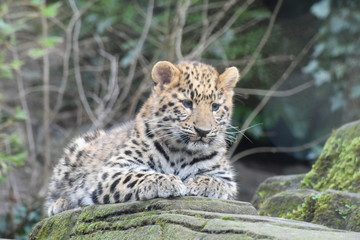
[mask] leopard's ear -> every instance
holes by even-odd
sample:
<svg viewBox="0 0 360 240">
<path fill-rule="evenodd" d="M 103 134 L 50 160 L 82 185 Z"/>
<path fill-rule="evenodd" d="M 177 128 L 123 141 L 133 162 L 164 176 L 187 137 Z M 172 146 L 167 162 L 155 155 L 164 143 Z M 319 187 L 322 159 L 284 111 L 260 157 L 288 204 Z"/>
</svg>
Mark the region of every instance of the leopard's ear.
<svg viewBox="0 0 360 240">
<path fill-rule="evenodd" d="M 181 73 L 179 69 L 174 65 L 171 63 L 167 61 L 158 61 L 154 66 L 152 70 L 152 78 L 155 84 L 156 84 L 155 89 L 159 90 L 163 90 L 176 84 L 177 83 Z"/>
<path fill-rule="evenodd" d="M 240 78 L 240 74 L 237 68 L 235 67 L 229 67 L 231 68 L 227 68 L 219 77 L 219 82 L 221 86 L 227 89 L 233 89 Z"/>
</svg>

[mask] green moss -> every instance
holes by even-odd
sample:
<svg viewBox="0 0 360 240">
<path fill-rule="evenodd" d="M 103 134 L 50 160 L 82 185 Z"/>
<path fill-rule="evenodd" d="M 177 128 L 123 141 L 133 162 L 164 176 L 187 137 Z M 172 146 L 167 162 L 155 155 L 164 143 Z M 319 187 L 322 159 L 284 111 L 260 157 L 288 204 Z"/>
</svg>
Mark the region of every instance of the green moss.
<svg viewBox="0 0 360 240">
<path fill-rule="evenodd" d="M 341 192 L 325 192 L 323 193 L 310 195 L 299 208 L 283 217 L 287 218 L 315 223 L 324 225 L 332 228 L 352 230 L 354 231 L 359 230 L 360 218 L 356 215 L 358 215 L 357 211 L 359 204 L 359 200 L 355 200 L 342 195 Z"/>
<path fill-rule="evenodd" d="M 161 235 L 161 230 L 159 226 L 155 226 L 151 225 L 152 226 L 146 226 L 130 229 L 123 231 L 101 231 L 92 233 L 87 235 L 83 235 L 75 236 L 71 237 L 71 240 L 96 240 L 100 239 L 103 240 L 124 239 L 133 240 L 131 239 L 144 240 L 156 240 L 160 239 Z"/>
<path fill-rule="evenodd" d="M 289 191 L 284 191 L 273 196 L 269 198 L 264 202 L 263 207 L 259 210 L 259 214 L 261 215 L 277 217 L 285 217 L 290 213 L 291 213 L 303 204 L 304 200 L 314 191 L 306 190 L 287 190 Z"/>
<path fill-rule="evenodd" d="M 235 220 L 235 218 L 230 216 L 225 216 L 220 218 L 223 220 Z"/>
<path fill-rule="evenodd" d="M 68 239 L 71 233 L 72 228 L 76 222 L 78 217 L 79 213 L 78 211 L 66 211 L 56 215 L 50 218 L 47 218 L 38 223 L 34 228 L 28 239 L 36 240 L 39 239 L 48 239 L 49 235 L 53 239 Z"/>
<path fill-rule="evenodd" d="M 354 209 L 353 213 L 349 216 L 347 225 L 345 229 L 352 230 L 352 231 L 356 231 L 360 232 L 360 209 L 357 205 L 357 209 Z"/>
<path fill-rule="evenodd" d="M 252 201 L 253 205 L 258 209 L 262 208 L 265 202 L 265 200 L 271 197 L 276 194 L 289 189 L 295 189 L 299 187 L 300 183 L 304 176 L 302 173 L 298 175 L 281 176 L 268 178 L 265 182 L 260 185 Z"/>
<path fill-rule="evenodd" d="M 358 121 L 344 126 L 333 133 L 326 143 L 322 152 L 319 158 L 313 166 L 312 170 L 306 175 L 301 184 L 301 188 L 309 188 L 324 192 L 327 189 L 332 189 L 360 193 L 360 171 L 357 170 L 360 168 L 360 121 Z"/>
</svg>

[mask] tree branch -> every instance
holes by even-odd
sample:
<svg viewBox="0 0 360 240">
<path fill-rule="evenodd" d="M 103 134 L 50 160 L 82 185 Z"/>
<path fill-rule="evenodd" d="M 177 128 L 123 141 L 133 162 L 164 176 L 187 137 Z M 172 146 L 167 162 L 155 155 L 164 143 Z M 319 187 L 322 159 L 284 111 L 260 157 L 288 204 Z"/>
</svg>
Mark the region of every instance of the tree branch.
<svg viewBox="0 0 360 240">
<path fill-rule="evenodd" d="M 315 36 L 313 36 L 294 60 L 285 71 L 283 74 L 271 88 L 262 100 L 258 105 L 252 112 L 248 117 L 240 129 L 245 129 L 249 127 L 251 123 L 259 113 L 265 106 L 271 98 L 276 90 L 287 80 L 290 75 L 295 69 L 296 67 L 308 52 L 315 42 L 318 37 L 317 33 Z M 236 148 L 241 141 L 243 137 L 244 136 L 239 136 L 236 142 L 234 143 L 229 152 L 231 156 L 233 154 Z"/>
<path fill-rule="evenodd" d="M 73 52 L 74 66 L 75 78 L 81 102 L 87 114 L 92 122 L 95 126 L 96 127 L 98 127 L 98 121 L 87 100 L 82 81 L 81 73 L 79 63 L 80 65 L 79 50 L 79 37 L 81 26 L 81 19 L 79 18 L 75 25 L 72 41 L 73 43 Z M 79 11 L 74 0 L 69 0 L 70 5 L 74 14 L 79 16 Z"/>
<path fill-rule="evenodd" d="M 259 44 L 253 54 L 248 63 L 242 71 L 240 71 L 240 72 L 243 78 L 248 72 L 249 72 L 255 63 L 257 58 L 259 55 L 261 51 L 266 44 L 271 34 L 273 27 L 275 23 L 276 18 L 281 7 L 283 2 L 283 0 L 278 0 L 277 4 L 271 17 L 267 28 Z"/>
<path fill-rule="evenodd" d="M 314 85 L 314 81 L 309 81 L 305 83 L 293 88 L 288 90 L 278 91 L 274 91 L 257 89 L 253 89 L 237 88 L 234 89 L 236 95 L 252 95 L 265 96 L 269 94 L 270 91 L 272 95 L 272 97 L 288 97 L 294 95 L 307 89 Z"/>
<path fill-rule="evenodd" d="M 259 147 L 246 150 L 234 155 L 231 159 L 231 163 L 239 160 L 243 158 L 254 154 L 265 153 L 284 153 L 297 152 L 305 150 L 310 148 L 317 144 L 324 142 L 329 136 L 330 135 L 326 135 L 312 141 L 299 146 L 291 147 Z"/>
<path fill-rule="evenodd" d="M 141 52 L 142 49 L 148 34 L 151 26 L 153 15 L 154 4 L 154 0 L 150 0 L 148 4 L 147 13 L 145 21 L 145 25 L 137 45 L 135 49 L 134 50 L 134 58 L 130 66 L 130 69 L 128 73 L 127 77 L 125 81 L 123 90 L 121 95 L 119 99 L 120 102 L 123 102 L 124 100 L 128 95 L 135 73 L 138 60 L 140 56 Z"/>
</svg>

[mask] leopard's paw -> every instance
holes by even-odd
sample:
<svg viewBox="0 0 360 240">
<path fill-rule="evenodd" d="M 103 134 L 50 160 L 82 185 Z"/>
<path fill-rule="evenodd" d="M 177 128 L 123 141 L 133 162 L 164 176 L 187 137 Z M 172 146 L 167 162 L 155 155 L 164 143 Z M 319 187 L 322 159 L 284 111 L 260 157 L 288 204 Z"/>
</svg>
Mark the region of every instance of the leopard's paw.
<svg viewBox="0 0 360 240">
<path fill-rule="evenodd" d="M 193 196 L 200 196 L 212 198 L 223 199 L 229 199 L 231 194 L 230 193 L 230 189 L 225 183 L 218 179 L 208 176 L 199 176 L 189 180 L 186 184 L 187 188 L 187 191 L 186 195 Z"/>
<path fill-rule="evenodd" d="M 154 174 L 154 175 L 147 177 L 146 181 L 140 184 L 137 193 L 140 200 L 146 200 L 156 198 L 158 197 L 163 198 L 182 196 L 186 195 L 186 187 L 182 181 L 177 176 L 165 174 Z"/>
<path fill-rule="evenodd" d="M 70 208 L 70 204 L 69 204 L 68 200 L 67 200 L 63 198 L 59 198 L 49 206 L 48 211 L 48 216 L 51 216 L 61 212 L 69 209 Z"/>
</svg>

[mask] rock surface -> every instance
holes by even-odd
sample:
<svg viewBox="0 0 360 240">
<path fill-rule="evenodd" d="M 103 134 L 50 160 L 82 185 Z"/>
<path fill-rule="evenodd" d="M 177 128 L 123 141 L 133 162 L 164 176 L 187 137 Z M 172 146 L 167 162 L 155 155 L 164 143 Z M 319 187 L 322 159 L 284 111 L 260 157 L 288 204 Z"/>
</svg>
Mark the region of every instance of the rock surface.
<svg viewBox="0 0 360 240">
<path fill-rule="evenodd" d="M 360 233 L 330 229 L 326 227 L 309 223 L 272 217 L 258 216 L 254 207 L 250 204 L 245 202 L 227 201 L 196 197 L 183 197 L 172 199 L 156 199 L 148 201 L 92 206 L 81 209 L 76 209 L 64 212 L 43 220 L 34 228 L 29 238 L 34 239 L 145 239 L 240 239 L 248 240 L 253 239 L 307 239 L 324 239 L 328 240 L 335 239 L 360 239 Z"/>
<path fill-rule="evenodd" d="M 307 173 L 301 184 L 301 188 L 310 188 L 319 191 L 324 191 L 327 189 L 331 189 L 349 192 L 360 193 L 360 121 L 349 123 L 336 130 L 328 139 L 323 149 L 321 154 L 313 166 L 311 171 Z"/>
<path fill-rule="evenodd" d="M 287 218 L 305 221 L 324 225 L 334 228 L 356 231 L 360 231 L 360 124 L 360 120 L 343 126 L 334 132 L 328 139 L 320 156 L 314 165 L 311 171 L 305 175 L 297 175 L 272 177 L 268 179 L 260 185 L 252 201 L 254 205 L 259 211 L 261 215 Z"/>
</svg>

